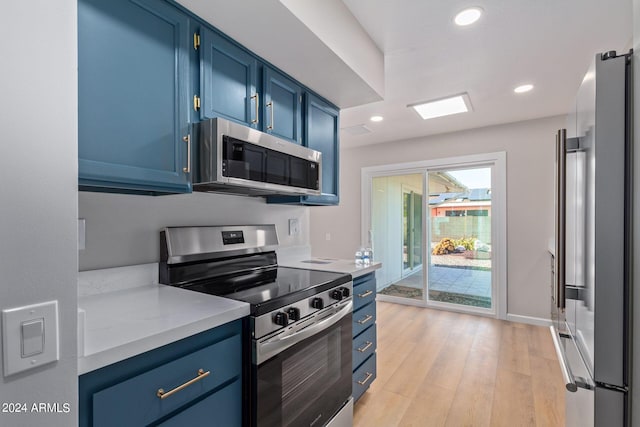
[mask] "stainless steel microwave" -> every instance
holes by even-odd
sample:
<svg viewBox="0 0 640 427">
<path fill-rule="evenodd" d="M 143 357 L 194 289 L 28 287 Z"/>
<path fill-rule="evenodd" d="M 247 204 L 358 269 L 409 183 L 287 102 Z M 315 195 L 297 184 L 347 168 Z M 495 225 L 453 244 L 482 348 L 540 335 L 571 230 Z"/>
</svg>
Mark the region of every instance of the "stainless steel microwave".
<svg viewBox="0 0 640 427">
<path fill-rule="evenodd" d="M 322 156 L 320 152 L 281 139 L 255 129 L 220 118 L 215 118 L 198 123 L 199 151 L 199 169 L 198 178 L 192 187 L 197 191 L 222 192 L 257 196 L 272 195 L 321 195 L 321 184 Z"/>
</svg>

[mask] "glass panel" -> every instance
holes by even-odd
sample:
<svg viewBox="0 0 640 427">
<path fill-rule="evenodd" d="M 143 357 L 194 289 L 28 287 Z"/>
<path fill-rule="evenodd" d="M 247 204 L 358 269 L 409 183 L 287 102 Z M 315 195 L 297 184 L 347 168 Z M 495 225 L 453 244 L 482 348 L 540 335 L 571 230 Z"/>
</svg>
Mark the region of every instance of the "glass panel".
<svg viewBox="0 0 640 427">
<path fill-rule="evenodd" d="M 423 173 L 414 174 L 374 177 L 372 181 L 372 209 L 373 251 L 375 260 L 382 262 L 383 268 L 377 272 L 378 293 L 397 297 L 424 300 L 424 288 L 422 266 L 423 259 L 422 234 Z"/>
<path fill-rule="evenodd" d="M 429 253 L 428 292 L 429 300 L 492 309 L 492 296 L 491 181 L 491 167 L 483 168 L 448 170 L 429 173 L 430 248 Z"/>
</svg>

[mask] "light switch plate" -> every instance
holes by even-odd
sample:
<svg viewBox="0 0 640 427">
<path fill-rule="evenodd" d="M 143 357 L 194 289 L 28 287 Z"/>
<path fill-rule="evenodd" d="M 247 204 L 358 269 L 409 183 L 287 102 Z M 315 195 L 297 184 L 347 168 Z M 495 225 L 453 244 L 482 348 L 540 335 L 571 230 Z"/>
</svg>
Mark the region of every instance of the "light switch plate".
<svg viewBox="0 0 640 427">
<path fill-rule="evenodd" d="M 298 235 L 300 232 L 299 219 L 295 218 L 291 218 L 290 220 L 289 218 L 289 235 L 291 236 Z"/>
<path fill-rule="evenodd" d="M 8 376 L 55 361 L 59 360 L 58 317 L 58 301 L 50 301 L 43 303 L 2 310 L 2 332 L 4 376 Z M 33 329 L 27 328 L 27 336 L 24 335 L 25 331 L 24 326 L 39 320 L 43 321 L 42 352 L 28 356 L 22 357 L 26 344 L 28 349 L 33 349 L 34 344 Z"/>
</svg>

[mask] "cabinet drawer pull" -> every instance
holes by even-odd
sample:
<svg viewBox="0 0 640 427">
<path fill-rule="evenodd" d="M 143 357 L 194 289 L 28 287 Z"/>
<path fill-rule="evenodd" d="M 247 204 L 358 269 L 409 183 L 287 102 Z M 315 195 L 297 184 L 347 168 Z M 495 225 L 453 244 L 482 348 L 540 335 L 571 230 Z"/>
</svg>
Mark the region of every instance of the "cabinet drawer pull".
<svg viewBox="0 0 640 427">
<path fill-rule="evenodd" d="M 183 168 L 183 172 L 186 173 L 190 173 L 191 171 L 191 141 L 190 134 L 187 135 L 183 137 L 183 141 L 187 143 L 187 166 Z"/>
<path fill-rule="evenodd" d="M 251 123 L 256 124 L 259 122 L 259 93 L 257 92 L 256 91 L 255 95 L 251 96 L 251 99 L 255 99 L 255 119 L 252 120 Z"/>
<path fill-rule="evenodd" d="M 202 379 L 210 375 L 211 371 L 204 371 L 203 369 L 199 369 L 196 377 L 173 389 L 167 392 L 165 392 L 163 388 L 158 389 L 156 394 L 159 399 L 164 399 L 180 391 Z"/>
<path fill-rule="evenodd" d="M 360 348 L 357 349 L 358 352 L 364 352 L 368 350 L 373 344 L 373 342 L 366 341 L 366 345 L 364 347 Z"/>
<path fill-rule="evenodd" d="M 274 108 L 273 103 L 272 101 L 265 105 L 270 109 L 271 114 L 270 115 L 270 123 L 267 127 L 268 130 L 272 130 L 274 126 Z"/>
<path fill-rule="evenodd" d="M 373 316 L 371 315 L 367 315 L 366 317 L 362 319 L 357 321 L 361 325 L 366 323 L 372 319 L 373 319 Z"/>
<path fill-rule="evenodd" d="M 367 291 L 361 294 L 358 294 L 358 297 L 363 298 L 365 298 L 373 294 L 373 291 L 371 290 L 367 290 Z"/>
<path fill-rule="evenodd" d="M 357 381 L 357 383 L 364 386 L 373 376 L 373 373 L 366 372 L 366 377 L 362 380 Z"/>
</svg>

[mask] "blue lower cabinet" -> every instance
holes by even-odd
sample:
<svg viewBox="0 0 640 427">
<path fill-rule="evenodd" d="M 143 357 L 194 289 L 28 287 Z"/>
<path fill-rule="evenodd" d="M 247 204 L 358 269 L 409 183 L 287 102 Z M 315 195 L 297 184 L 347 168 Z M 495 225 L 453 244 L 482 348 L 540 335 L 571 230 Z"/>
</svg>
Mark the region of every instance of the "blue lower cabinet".
<svg viewBox="0 0 640 427">
<path fill-rule="evenodd" d="M 211 425 L 212 418 L 226 426 L 240 426 L 242 422 L 242 337 L 240 320 L 219 327 L 83 375 L 79 378 L 80 396 L 80 425 L 97 427 L 155 425 Z"/>
<path fill-rule="evenodd" d="M 377 327 L 370 327 L 353 339 L 352 365 L 354 371 L 370 356 L 375 353 L 377 346 Z"/>
<path fill-rule="evenodd" d="M 358 400 L 376 378 L 376 359 L 377 337 L 376 312 L 376 282 L 375 273 L 370 273 L 353 279 L 353 295 L 354 301 L 353 324 L 353 348 L 352 352 L 353 380 L 353 392 L 354 402 Z"/>
<path fill-rule="evenodd" d="M 375 379 L 377 374 L 376 369 L 376 355 L 375 353 L 355 371 L 354 370 L 353 379 L 352 394 L 355 402 L 359 399 L 370 386 Z"/>
<path fill-rule="evenodd" d="M 369 304 L 353 312 L 353 336 L 355 337 L 371 326 L 375 324 L 376 320 L 376 307 L 375 300 Z"/>
<path fill-rule="evenodd" d="M 163 422 L 157 425 L 164 427 L 182 427 L 189 426 L 193 427 L 206 426 L 239 426 L 242 424 L 241 401 L 237 398 L 242 392 L 240 380 L 236 380 L 222 389 Z"/>
</svg>

